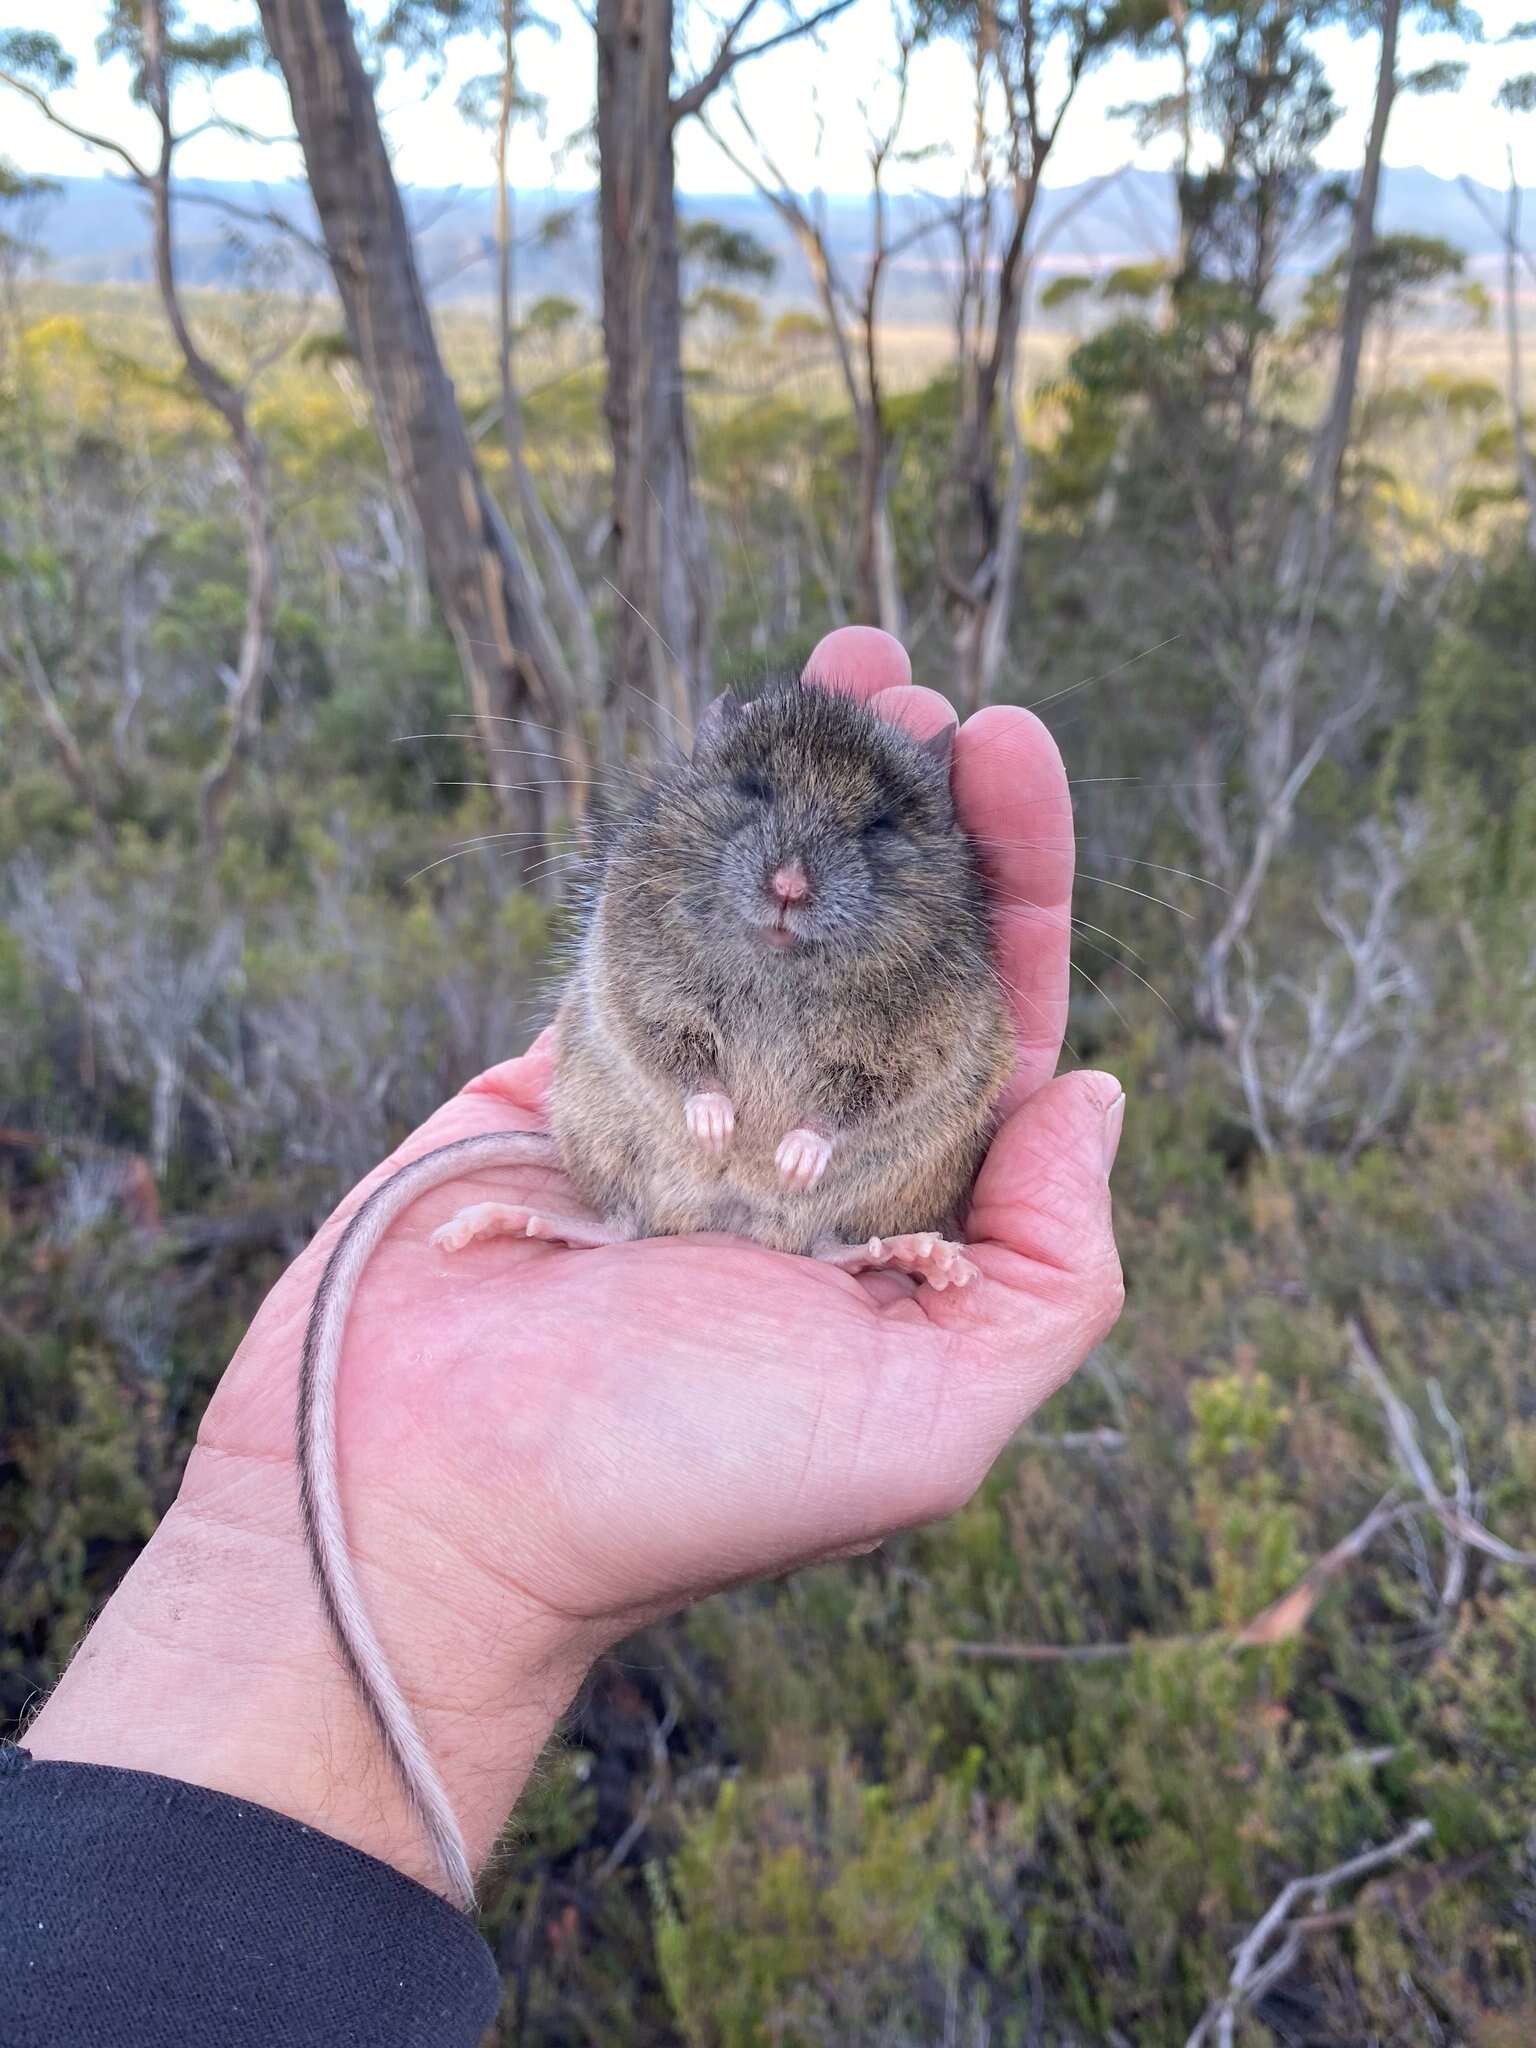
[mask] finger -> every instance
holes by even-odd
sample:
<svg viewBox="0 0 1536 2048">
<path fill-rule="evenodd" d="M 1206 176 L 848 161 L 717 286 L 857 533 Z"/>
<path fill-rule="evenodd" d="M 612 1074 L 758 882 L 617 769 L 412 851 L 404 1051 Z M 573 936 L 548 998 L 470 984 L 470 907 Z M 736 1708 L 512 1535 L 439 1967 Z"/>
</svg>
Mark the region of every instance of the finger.
<svg viewBox="0 0 1536 2048">
<path fill-rule="evenodd" d="M 1109 1180 L 1126 1102 L 1118 1082 L 1106 1073 L 1078 1072 L 1053 1080 L 1011 1116 L 995 1140 L 979 1177 L 965 1236 L 981 1277 L 963 1290 L 921 1291 L 919 1298 L 930 1325 L 949 1337 L 941 1379 L 946 1405 L 929 1438 L 944 1447 L 941 1512 L 967 1498 L 1023 1420 L 1064 1383 L 1115 1324 L 1124 1294 L 1112 1223 Z"/>
<path fill-rule="evenodd" d="M 522 1056 L 496 1065 L 466 1083 L 460 1094 L 491 1096 L 524 1111 L 542 1112 L 553 1080 L 556 1061 L 556 1031 L 552 1024 L 541 1031 Z"/>
<path fill-rule="evenodd" d="M 978 844 L 991 891 L 998 964 L 1008 995 L 1018 1043 L 1017 1066 L 1003 1105 L 1006 1111 L 1026 1100 L 1054 1075 L 1066 1026 L 1071 942 L 1071 900 L 1075 846 L 1070 790 L 1057 746 L 1044 724 L 1030 712 L 1015 707 L 991 707 L 964 723 L 955 743 L 952 784 L 961 820 Z"/>
<path fill-rule="evenodd" d="M 954 707 L 939 692 L 920 686 L 885 688 L 867 700 L 868 706 L 883 719 L 901 728 L 917 740 L 926 740 L 946 727 L 957 723 Z"/>
<path fill-rule="evenodd" d="M 903 645 L 891 635 L 867 625 L 837 628 L 818 643 L 805 664 L 802 681 L 848 692 L 862 701 L 888 689 L 911 684 L 911 662 Z"/>
<path fill-rule="evenodd" d="M 966 1236 L 981 1263 L 994 1246 L 1009 1255 L 1009 1263 L 984 1265 L 988 1277 L 1004 1284 L 977 1289 L 978 1305 L 990 1296 L 995 1307 L 1005 1314 L 1008 1290 L 1075 1310 L 1096 1341 L 1119 1312 L 1119 1270 L 1112 1224 L 1109 1180 L 1124 1118 L 1125 1096 L 1112 1075 L 1089 1071 L 1065 1075 L 1048 1084 L 1008 1119 L 992 1146 L 976 1183 Z"/>
</svg>

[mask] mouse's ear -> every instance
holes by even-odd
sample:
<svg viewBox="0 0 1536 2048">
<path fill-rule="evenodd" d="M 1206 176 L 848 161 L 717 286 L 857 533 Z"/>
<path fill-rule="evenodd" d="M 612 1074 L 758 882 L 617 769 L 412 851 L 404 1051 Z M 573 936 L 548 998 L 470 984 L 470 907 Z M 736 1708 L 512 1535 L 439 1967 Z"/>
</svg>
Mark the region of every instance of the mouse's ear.
<svg viewBox="0 0 1536 2048">
<path fill-rule="evenodd" d="M 956 736 L 958 729 L 957 723 L 951 719 L 933 733 L 918 741 L 919 750 L 931 760 L 947 782 L 952 761 Z"/>
<path fill-rule="evenodd" d="M 695 757 L 723 742 L 739 723 L 745 714 L 746 707 L 743 700 L 727 691 L 713 700 L 699 717 L 695 730 L 693 753 Z"/>
</svg>

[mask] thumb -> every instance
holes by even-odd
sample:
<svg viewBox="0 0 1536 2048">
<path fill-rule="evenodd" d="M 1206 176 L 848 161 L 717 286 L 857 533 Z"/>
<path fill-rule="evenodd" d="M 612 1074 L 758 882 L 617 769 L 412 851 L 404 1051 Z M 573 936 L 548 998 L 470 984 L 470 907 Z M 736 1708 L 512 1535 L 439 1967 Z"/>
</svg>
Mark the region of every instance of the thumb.
<svg viewBox="0 0 1536 2048">
<path fill-rule="evenodd" d="M 994 1142 L 978 1178 L 967 1228 L 967 1239 L 986 1253 L 993 1246 L 1011 1256 L 1004 1259 L 982 1258 L 987 1271 L 1013 1292 L 1068 1310 L 1081 1325 L 1085 1348 L 1104 1335 L 1117 1317 L 1124 1297 L 1112 1223 L 1109 1180 L 1124 1118 L 1125 1097 L 1118 1081 L 1109 1074 L 1084 1070 L 1054 1079 L 1008 1118 Z"/>
<path fill-rule="evenodd" d="M 499 1098 L 522 1110 L 536 1112 L 541 1111 L 553 1081 L 556 1058 L 556 1032 L 552 1025 L 539 1033 L 524 1054 L 493 1066 L 466 1083 L 460 1092 L 466 1095 L 484 1095 Z"/>
<path fill-rule="evenodd" d="M 965 1236 L 983 1278 L 960 1292 L 946 1291 L 924 1300 L 924 1312 L 958 1341 L 946 1360 L 945 1391 L 948 1401 L 949 1507 L 968 1497 L 1019 1424 L 1067 1380 L 1114 1324 L 1124 1300 L 1111 1219 L 1109 1180 L 1126 1102 L 1118 1081 L 1105 1073 L 1079 1072 L 1053 1080 L 1022 1105 L 1001 1127 L 978 1179 Z"/>
</svg>

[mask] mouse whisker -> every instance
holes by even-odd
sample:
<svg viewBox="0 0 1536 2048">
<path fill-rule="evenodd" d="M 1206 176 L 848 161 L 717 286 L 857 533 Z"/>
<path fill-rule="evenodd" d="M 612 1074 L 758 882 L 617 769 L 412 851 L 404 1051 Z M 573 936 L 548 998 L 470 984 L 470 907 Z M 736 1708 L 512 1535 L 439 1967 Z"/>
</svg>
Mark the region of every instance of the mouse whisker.
<svg viewBox="0 0 1536 2048">
<path fill-rule="evenodd" d="M 1074 880 L 1092 882 L 1134 895 L 1164 908 L 1175 914 L 1192 921 L 1194 913 L 1159 896 L 1113 879 L 1092 874 L 1078 867 Z M 1026 904 L 1035 909 L 1046 908 L 1029 899 L 994 886 L 992 893 L 997 900 L 1014 905 Z"/>
<path fill-rule="evenodd" d="M 1053 1022 L 1040 1003 L 998 970 L 997 975 L 998 983 L 1015 1002 L 1025 1005 L 1047 1022 Z M 1065 1048 L 1080 1065 L 1084 1063 L 1082 1053 L 1062 1031 L 1062 1043 Z"/>
<path fill-rule="evenodd" d="M 1103 927 L 1098 926 L 1074 913 L 1072 920 L 1074 926 L 1086 931 L 1091 931 L 1110 941 L 1134 959 L 1143 961 L 1145 956 L 1140 953 L 1121 935 Z"/>
<path fill-rule="evenodd" d="M 1124 864 L 1135 865 L 1188 880 L 1230 897 L 1231 892 L 1226 886 L 1202 874 L 1169 864 L 1106 852 L 1104 858 Z M 1064 852 L 1064 845 L 1040 840 L 1006 840 L 977 835 L 974 840 L 977 845 L 997 851 L 1023 851 Z M 1086 879 L 1102 879 L 1090 876 Z"/>
<path fill-rule="evenodd" d="M 1036 712 L 1042 707 L 1099 682 L 1111 679 L 1153 654 L 1183 638 L 1182 632 L 1176 632 L 1108 670 L 1081 680 L 1040 698 L 1031 701 L 1024 707 Z"/>
<path fill-rule="evenodd" d="M 1087 776 L 1067 778 L 1072 787 L 1096 784 L 1119 784 L 1134 785 L 1151 791 L 1225 787 L 1225 778 L 1211 778 L 1165 782 L 1153 782 L 1139 776 Z"/>
<path fill-rule="evenodd" d="M 1085 945 L 1136 980 L 1159 1001 L 1176 1023 L 1182 1022 L 1172 1005 L 1162 993 L 1151 981 L 1107 948 L 1085 938 L 1078 931 L 1076 935 L 1079 943 Z"/>
<path fill-rule="evenodd" d="M 681 659 L 654 624 L 611 579 L 604 577 L 603 581 L 608 589 L 624 604 L 653 636 L 680 670 L 683 666 Z M 674 720 L 682 728 L 682 720 Z M 644 692 L 635 693 L 644 696 Z"/>
<path fill-rule="evenodd" d="M 435 780 L 433 786 L 439 788 L 483 788 L 508 793 L 528 793 L 550 788 L 577 788 L 587 786 L 575 778 L 551 778 L 546 781 L 526 782 L 522 784 L 507 784 L 486 779 L 464 778 L 444 778 Z"/>
<path fill-rule="evenodd" d="M 480 836 L 457 845 L 443 855 L 420 868 L 404 879 L 410 883 L 436 868 L 474 851 L 488 849 L 495 843 L 514 839 L 533 840 L 542 843 L 545 835 L 538 832 L 519 832 L 507 831 Z"/>
<path fill-rule="evenodd" d="M 1194 913 L 1159 896 L 1117 881 L 1078 869 L 1077 878 L 1138 896 L 1190 921 L 1194 920 Z"/>
</svg>

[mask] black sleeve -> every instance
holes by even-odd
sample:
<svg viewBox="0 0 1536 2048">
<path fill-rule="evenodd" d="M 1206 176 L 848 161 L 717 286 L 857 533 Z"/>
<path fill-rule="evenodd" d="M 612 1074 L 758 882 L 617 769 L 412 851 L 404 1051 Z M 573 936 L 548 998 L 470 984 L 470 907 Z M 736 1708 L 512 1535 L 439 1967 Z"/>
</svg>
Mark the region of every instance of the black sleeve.
<svg viewBox="0 0 1536 2048">
<path fill-rule="evenodd" d="M 32 1760 L 25 1750 L 0 1744 L 0 2048 L 476 2048 L 495 2012 L 499 1984 L 492 1956 L 470 1922 L 437 1895 L 358 1850 L 270 1810 L 171 1779 L 97 1766 Z"/>
</svg>

